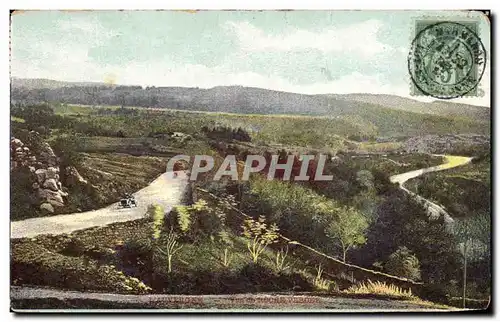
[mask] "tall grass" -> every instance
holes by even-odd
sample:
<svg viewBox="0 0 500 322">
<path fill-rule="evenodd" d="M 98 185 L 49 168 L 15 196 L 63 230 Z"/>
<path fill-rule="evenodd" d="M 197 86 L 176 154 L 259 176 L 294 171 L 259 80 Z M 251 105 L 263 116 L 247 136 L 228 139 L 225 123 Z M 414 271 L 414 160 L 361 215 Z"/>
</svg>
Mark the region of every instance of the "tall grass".
<svg viewBox="0 0 500 322">
<path fill-rule="evenodd" d="M 343 291 L 348 294 L 373 295 L 380 295 L 398 299 L 402 299 L 411 300 L 418 298 L 412 294 L 411 289 L 404 289 L 399 287 L 392 284 L 388 284 L 379 281 L 373 282 L 369 279 L 366 283 L 362 282 L 352 286 L 346 290 Z"/>
</svg>

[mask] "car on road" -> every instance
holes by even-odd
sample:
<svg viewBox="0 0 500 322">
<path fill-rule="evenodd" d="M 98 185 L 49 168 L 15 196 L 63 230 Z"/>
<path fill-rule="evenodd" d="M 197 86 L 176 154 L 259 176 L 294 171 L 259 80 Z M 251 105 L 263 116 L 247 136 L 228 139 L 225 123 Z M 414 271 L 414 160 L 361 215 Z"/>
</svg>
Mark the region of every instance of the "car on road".
<svg viewBox="0 0 500 322">
<path fill-rule="evenodd" d="M 128 208 L 137 207 L 137 203 L 134 196 L 130 195 L 125 195 L 121 200 L 120 198 L 119 207 L 120 208 Z"/>
</svg>

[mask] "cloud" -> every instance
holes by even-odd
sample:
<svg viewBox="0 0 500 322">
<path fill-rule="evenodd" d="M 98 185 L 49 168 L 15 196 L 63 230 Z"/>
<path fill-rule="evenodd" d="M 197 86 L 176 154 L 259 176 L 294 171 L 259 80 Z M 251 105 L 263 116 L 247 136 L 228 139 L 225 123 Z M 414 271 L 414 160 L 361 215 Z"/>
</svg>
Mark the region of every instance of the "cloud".
<svg viewBox="0 0 500 322">
<path fill-rule="evenodd" d="M 79 17 L 75 15 L 70 16 L 71 20 L 61 20 L 57 22 L 59 28 L 64 32 L 71 33 L 75 33 L 75 32 L 83 34 L 89 42 L 98 44 L 103 41 L 120 34 L 114 30 L 105 28 L 96 18 L 83 17 Z"/>
<path fill-rule="evenodd" d="M 390 46 L 381 42 L 377 38 L 377 34 L 383 25 L 379 20 L 372 19 L 363 22 L 341 27 L 332 27 L 318 32 L 301 29 L 295 29 L 287 33 L 279 35 L 267 34 L 262 30 L 247 22 L 225 22 L 225 28 L 235 33 L 239 42 L 240 48 L 245 51 L 254 51 L 258 52 L 271 51 L 285 52 L 292 51 L 297 51 L 318 50 L 324 52 L 339 52 L 347 54 L 353 54 L 367 58 L 371 56 L 394 49 Z"/>
</svg>

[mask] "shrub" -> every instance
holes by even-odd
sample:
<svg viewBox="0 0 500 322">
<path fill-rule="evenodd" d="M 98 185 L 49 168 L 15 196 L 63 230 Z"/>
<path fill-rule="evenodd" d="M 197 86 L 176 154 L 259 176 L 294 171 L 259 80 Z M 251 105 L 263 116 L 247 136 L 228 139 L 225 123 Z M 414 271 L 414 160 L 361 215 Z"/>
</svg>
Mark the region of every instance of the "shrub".
<svg viewBox="0 0 500 322">
<path fill-rule="evenodd" d="M 322 277 L 323 269 L 321 265 L 321 263 L 317 268 L 316 266 L 316 271 L 317 273 L 315 278 L 314 279 L 314 285 L 317 291 L 329 291 L 331 286 L 333 283 L 330 281 L 323 278 Z"/>
<path fill-rule="evenodd" d="M 199 199 L 197 202 L 191 205 L 183 205 L 175 207 L 170 220 L 170 224 L 176 227 L 182 237 L 190 241 L 194 241 L 202 237 L 215 237 L 224 229 L 225 219 L 225 210 L 218 206 L 213 207 L 209 206 L 205 200 Z"/>
<path fill-rule="evenodd" d="M 287 260 L 289 248 L 288 249 L 288 245 L 285 249 L 281 248 L 280 250 L 276 252 L 275 256 L 275 260 L 274 262 L 276 270 L 280 273 L 285 271 L 286 270 L 291 269 L 292 265 Z"/>
<path fill-rule="evenodd" d="M 388 260 L 384 266 L 385 270 L 390 274 L 406 278 L 417 281 L 421 279 L 420 264 L 418 259 L 407 247 L 399 247 L 397 251 L 390 255 Z"/>
<path fill-rule="evenodd" d="M 77 152 L 80 148 L 80 138 L 75 135 L 71 135 L 69 136 L 63 136 L 59 137 L 51 143 L 53 149 L 55 154 L 60 158 L 61 162 L 61 167 L 72 166 L 79 166 L 82 160 L 82 156 Z"/>
<path fill-rule="evenodd" d="M 265 218 L 261 215 L 257 221 L 252 219 L 246 219 L 242 225 L 243 231 L 243 236 L 248 237 L 247 247 L 250 254 L 253 262 L 256 263 L 259 257 L 266 248 L 269 245 L 276 242 L 278 237 L 278 228 L 275 223 L 269 226 L 265 222 Z"/>
</svg>

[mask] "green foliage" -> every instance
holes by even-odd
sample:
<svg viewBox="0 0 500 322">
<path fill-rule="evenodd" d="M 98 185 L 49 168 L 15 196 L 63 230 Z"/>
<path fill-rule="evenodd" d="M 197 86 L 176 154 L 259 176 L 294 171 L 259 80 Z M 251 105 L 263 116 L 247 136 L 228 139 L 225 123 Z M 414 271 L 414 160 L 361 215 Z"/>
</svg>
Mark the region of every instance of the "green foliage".
<svg viewBox="0 0 500 322">
<path fill-rule="evenodd" d="M 367 232 L 367 243 L 350 254 L 351 261 L 356 264 L 374 263 L 390 256 L 397 249 L 404 246 L 411 250 L 420 261 L 421 278 L 424 283 L 436 285 L 456 278 L 459 257 L 455 257 L 456 244 L 442 219 L 438 220 L 429 220 L 426 210 L 422 205 L 411 196 L 399 190 L 396 190 L 385 196 L 377 208 L 375 221 L 370 226 Z"/>
<path fill-rule="evenodd" d="M 116 293 L 125 293 L 142 294 L 151 292 L 151 288 L 135 277 L 129 276 L 113 265 L 100 263 L 93 259 L 84 256 L 80 257 L 66 256 L 48 249 L 37 243 L 33 242 L 22 241 L 15 244 L 13 249 L 12 264 L 11 269 L 17 281 L 32 285 L 50 286 L 75 290 L 87 291 L 92 290 Z"/>
<path fill-rule="evenodd" d="M 178 251 L 182 249 L 182 245 L 178 245 L 178 235 L 171 229 L 166 238 L 164 253 L 167 257 L 167 265 L 168 273 L 172 273 L 172 259 L 173 257 Z"/>
<path fill-rule="evenodd" d="M 155 240 L 159 239 L 161 235 L 164 221 L 165 215 L 163 208 L 159 205 L 149 205 L 147 211 L 147 216 L 152 222 L 152 238 Z"/>
<path fill-rule="evenodd" d="M 82 161 L 82 155 L 78 152 L 80 147 L 80 138 L 76 135 L 66 135 L 64 136 L 60 136 L 49 142 L 54 152 L 60 159 L 62 167 L 69 166 L 80 166 Z"/>
<path fill-rule="evenodd" d="M 10 175 L 11 179 L 10 188 L 10 212 L 11 220 L 20 220 L 33 217 L 41 214 L 35 206 L 37 203 L 36 197 L 31 193 L 33 189 L 32 184 L 35 179 L 27 167 L 22 167 L 11 171 Z"/>
<path fill-rule="evenodd" d="M 225 209 L 223 205 L 218 205 L 208 206 L 208 203 L 204 199 L 199 199 L 193 204 L 188 206 L 184 205 L 178 206 L 175 209 L 176 217 L 176 224 L 181 234 L 189 239 L 195 240 L 201 237 L 211 237 L 216 236 L 224 229 L 225 221 Z"/>
<path fill-rule="evenodd" d="M 283 234 L 287 236 L 291 236 L 295 239 L 311 246 L 326 249 L 329 243 L 324 232 L 325 223 L 331 216 L 338 205 L 335 201 L 326 197 L 322 196 L 310 189 L 300 185 L 275 180 L 269 181 L 259 177 L 255 177 L 250 182 L 250 193 L 244 194 L 243 205 L 246 212 L 254 214 L 263 213 L 267 214 L 267 219 L 278 224 Z"/>
<path fill-rule="evenodd" d="M 11 115 L 24 119 L 26 122 L 35 126 L 42 125 L 49 125 L 46 123 L 51 123 L 55 119 L 56 119 L 53 108 L 49 105 L 45 104 L 30 106 L 19 106 L 11 108 Z"/>
<path fill-rule="evenodd" d="M 387 261 L 384 266 L 385 271 L 392 275 L 403 277 L 416 281 L 420 280 L 421 276 L 420 269 L 420 263 L 417 257 L 406 247 L 402 246 L 397 249 L 394 253 L 390 255 Z"/>
<path fill-rule="evenodd" d="M 458 249 L 462 257 L 466 257 L 469 261 L 474 260 L 478 261 L 484 259 L 488 260 L 491 255 L 490 244 L 491 246 L 491 218 L 489 214 L 485 213 L 482 213 L 471 217 L 456 220 L 453 225 L 453 234 L 458 245 Z"/>
<path fill-rule="evenodd" d="M 217 126 L 210 128 L 205 126 L 201 129 L 209 138 L 226 140 L 230 141 L 234 140 L 246 142 L 250 142 L 251 138 L 248 132 L 240 127 L 234 128 L 236 127 L 224 126 Z"/>
<path fill-rule="evenodd" d="M 178 216 L 177 218 L 179 227 L 182 233 L 186 233 L 189 229 L 191 224 L 191 215 L 190 213 L 191 207 L 182 205 L 176 207 L 177 212 Z"/>
<path fill-rule="evenodd" d="M 336 214 L 336 218 L 329 223 L 326 229 L 326 235 L 339 243 L 342 250 L 342 256 L 344 263 L 346 260 L 346 255 L 349 250 L 357 247 L 366 243 L 365 233 L 369 225 L 367 219 L 360 212 L 353 208 L 344 207 L 338 210 Z"/>
<path fill-rule="evenodd" d="M 243 231 L 242 235 L 248 239 L 247 246 L 249 252 L 254 263 L 257 263 L 259 257 L 266 248 L 269 245 L 276 242 L 278 238 L 278 231 L 279 229 L 276 224 L 272 224 L 268 227 L 264 216 L 259 216 L 258 220 L 250 219 L 244 220 L 244 224 L 242 226 Z"/>
<path fill-rule="evenodd" d="M 332 284 L 333 284 L 331 281 L 327 280 L 322 277 L 324 269 L 323 268 L 321 264 L 319 264 L 316 268 L 316 275 L 314 279 L 313 283 L 315 287 L 318 291 L 329 291 Z"/>
<path fill-rule="evenodd" d="M 292 268 L 291 264 L 287 261 L 288 253 L 289 250 L 288 245 L 285 249 L 281 248 L 280 250 L 275 253 L 275 266 L 276 270 L 280 273 L 283 272 Z"/>
<path fill-rule="evenodd" d="M 426 198 L 444 206 L 450 212 L 454 218 L 458 218 L 471 217 L 483 213 L 489 213 L 491 209 L 490 196 L 491 198 L 491 184 L 490 180 L 491 170 L 491 164 L 489 160 L 484 160 L 478 163 L 473 163 L 445 171 L 432 173 L 427 174 L 421 177 L 410 180 L 407 184 L 408 188 Z"/>
<path fill-rule="evenodd" d="M 211 236 L 212 242 L 216 245 L 218 249 L 223 249 L 222 253 L 214 255 L 214 258 L 219 262 L 220 262 L 223 267 L 228 268 L 230 265 L 234 254 L 232 254 L 231 249 L 234 245 L 232 240 L 228 231 L 222 229 L 217 236 Z"/>
</svg>

